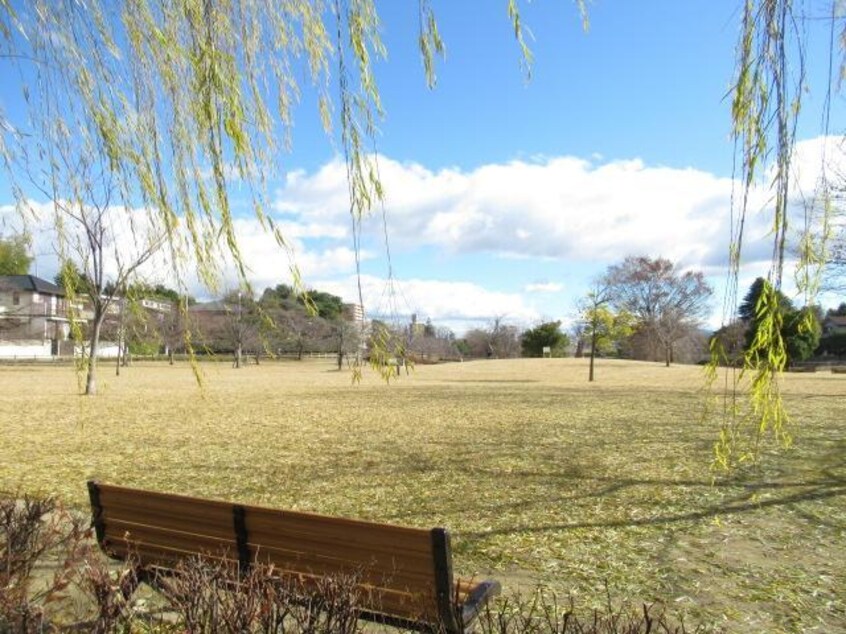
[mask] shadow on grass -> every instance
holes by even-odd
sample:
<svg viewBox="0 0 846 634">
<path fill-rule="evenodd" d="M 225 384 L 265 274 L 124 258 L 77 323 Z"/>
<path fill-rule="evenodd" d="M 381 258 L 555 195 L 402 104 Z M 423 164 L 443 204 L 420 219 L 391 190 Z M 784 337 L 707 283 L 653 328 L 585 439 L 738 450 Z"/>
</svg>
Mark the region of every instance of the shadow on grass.
<svg viewBox="0 0 846 634">
<path fill-rule="evenodd" d="M 525 534 L 586 528 L 616 528 L 661 525 L 712 518 L 732 514 L 759 510 L 770 507 L 788 505 L 801 502 L 822 500 L 846 495 L 846 481 L 842 481 L 838 487 L 823 487 L 769 500 L 738 503 L 734 501 L 724 504 L 710 506 L 700 511 L 643 519 L 610 520 L 606 521 L 563 523 L 518 527 L 506 529 L 495 529 L 487 531 L 462 533 L 463 537 L 470 539 L 481 539 L 498 535 Z"/>
<path fill-rule="evenodd" d="M 580 522 L 541 524 L 463 533 L 468 539 L 482 539 L 499 535 L 534 534 L 543 532 L 590 528 L 619 528 L 668 525 L 677 523 L 702 520 L 778 507 L 787 507 L 806 502 L 816 502 L 846 496 L 846 439 L 835 443 L 831 450 L 819 458 L 819 474 L 824 477 L 803 481 L 761 481 L 750 479 L 749 473 L 722 481 L 621 478 L 569 474 L 568 481 L 590 481 L 611 483 L 598 490 L 580 494 L 563 496 L 556 501 L 565 502 L 588 498 L 599 498 L 615 495 L 637 486 L 686 487 L 705 487 L 714 489 L 741 488 L 739 494 L 723 502 L 687 512 L 641 518 L 615 519 Z M 817 523 L 836 528 L 846 528 L 846 522 L 839 522 L 832 518 L 825 518 L 794 508 L 798 512 Z M 504 505 L 498 510 L 526 508 L 537 504 L 536 499 Z M 756 499 L 761 490 L 775 492 L 774 497 L 764 500 Z"/>
</svg>

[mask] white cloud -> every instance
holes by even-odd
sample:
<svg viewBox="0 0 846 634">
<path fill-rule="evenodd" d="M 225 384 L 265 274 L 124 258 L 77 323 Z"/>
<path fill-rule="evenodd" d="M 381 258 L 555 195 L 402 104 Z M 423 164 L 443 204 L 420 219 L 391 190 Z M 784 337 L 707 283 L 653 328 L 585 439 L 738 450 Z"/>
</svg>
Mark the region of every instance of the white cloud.
<svg viewBox="0 0 846 634">
<path fill-rule="evenodd" d="M 841 180 L 846 172 L 846 137 L 828 136 L 815 138 L 797 142 L 792 161 L 792 173 L 794 196 L 806 199 L 813 196 L 815 189 L 819 183 L 819 178 L 824 167 L 829 178 Z M 767 173 L 766 180 L 772 180 L 774 173 L 771 168 Z"/>
<path fill-rule="evenodd" d="M 83 226 L 69 217 L 63 210 L 66 201 L 57 206 L 52 203 L 27 200 L 17 208 L 10 205 L 0 207 L 0 226 L 10 233 L 26 233 L 31 239 L 30 252 L 34 259 L 32 273 L 51 280 L 58 271 L 61 253 L 79 263 L 90 254 Z M 156 221 L 143 209 L 131 209 L 118 204 L 104 209 L 103 232 L 103 269 L 106 279 L 113 279 L 119 269 L 133 266 L 153 243 L 161 241 L 162 232 L 155 230 Z M 150 275 L 159 270 L 170 270 L 167 249 L 161 248 L 140 267 L 139 274 Z M 62 227 L 60 232 L 57 218 L 61 218 Z"/>
<path fill-rule="evenodd" d="M 414 163 L 401 163 L 382 156 L 378 161 L 385 190 L 388 227 L 393 243 L 405 248 L 433 246 L 448 254 L 488 253 L 501 257 L 540 257 L 591 263 L 609 263 L 629 254 L 661 255 L 688 266 L 725 268 L 732 227 L 732 198 L 742 194 L 736 181 L 693 168 L 682 169 L 644 164 L 640 159 L 606 161 L 597 155 L 587 159 L 566 156 L 484 165 L 472 170 L 450 168 L 434 171 Z M 311 175 L 301 172 L 292 173 L 277 194 L 276 209 L 302 221 L 347 225 L 348 202 L 345 166 L 338 158 Z M 829 173 L 843 172 L 843 137 L 818 138 L 797 143 L 793 166 L 795 213 L 801 214 L 800 199 L 812 196 L 825 155 Z M 770 239 L 772 195 L 767 189 L 772 177 L 766 170 L 750 194 L 745 229 L 746 262 L 768 261 L 772 246 Z M 374 240 L 381 234 L 381 215 L 375 213 L 369 225 Z"/>
<path fill-rule="evenodd" d="M 416 164 L 402 164 L 384 157 L 380 159 L 380 171 L 385 188 L 388 229 L 394 243 L 406 249 L 432 245 L 446 253 L 488 253 L 503 257 L 540 257 L 587 262 L 609 262 L 628 254 L 661 255 L 686 264 L 712 264 L 725 259 L 731 219 L 730 206 L 733 181 L 698 170 L 647 166 L 637 159 L 599 163 L 571 157 L 548 158 L 539 163 L 517 162 L 487 165 L 468 172 L 452 168 L 434 172 Z M 348 209 L 344 166 L 337 159 L 310 176 L 300 172 L 290 176 L 278 196 L 275 208 L 304 222 L 345 223 Z M 751 213 L 746 230 L 753 243 L 768 232 L 766 213 Z M 381 219 L 377 213 L 369 225 L 374 240 L 379 235 Z M 763 195 L 754 192 L 751 210 L 765 208 Z"/>
<path fill-rule="evenodd" d="M 295 266 L 305 284 L 314 286 L 313 281 L 318 278 L 349 275 L 356 270 L 356 253 L 344 229 L 330 224 L 285 222 L 276 224 L 285 239 L 285 246 L 279 245 L 273 235 L 265 230 L 254 217 L 235 219 L 234 228 L 246 274 L 255 292 L 261 293 L 264 288 L 273 287 L 281 283 L 292 284 L 294 277 L 293 271 Z M 238 280 L 233 260 L 228 254 L 222 253 L 220 257 L 224 259 L 222 288 L 233 288 L 237 286 Z M 186 280 L 189 290 L 198 297 L 207 297 L 209 292 L 194 275 Z M 363 248 L 358 255 L 360 262 L 372 259 L 375 254 Z"/>
<path fill-rule="evenodd" d="M 347 229 L 333 224 L 281 222 L 277 224 L 286 241 L 287 249 L 279 245 L 272 234 L 266 231 L 255 217 L 234 219 L 234 228 L 243 262 L 249 279 L 258 292 L 268 286 L 291 282 L 293 278 L 291 271 L 294 262 L 305 280 L 323 276 L 348 275 L 355 270 L 356 255 L 352 245 L 344 242 L 347 238 Z M 32 238 L 31 251 L 35 257 L 34 273 L 51 280 L 58 270 L 58 251 L 60 243 L 64 243 L 67 254 L 73 259 L 78 259 L 75 246 L 80 227 L 66 220 L 61 240 L 56 230 L 55 211 L 52 204 L 28 201 L 26 213 L 23 217 L 13 205 L 0 206 L 0 233 L 20 233 L 25 229 Z M 149 225 L 144 210 L 129 210 L 116 206 L 108 211 L 120 221 L 109 223 L 109 243 L 106 248 L 105 269 L 107 278 L 114 276 L 117 264 L 113 254 L 117 251 L 126 262 L 139 250 L 141 237 Z M 176 286 L 169 250 L 165 248 L 139 270 L 140 275 L 150 280 Z M 195 260 L 189 248 L 181 255 L 181 268 L 184 283 L 191 294 L 205 298 L 209 293 L 200 280 Z M 237 287 L 237 274 L 232 258 L 222 248 L 220 254 L 222 277 L 220 286 L 225 289 Z M 306 242 L 315 239 L 330 240 L 327 246 L 311 246 Z M 358 256 L 363 261 L 374 256 L 364 249 Z M 130 223 L 125 222 L 126 217 L 135 218 L 135 231 Z"/>
<path fill-rule="evenodd" d="M 563 290 L 563 285 L 558 283 L 548 282 L 543 282 L 539 283 L 532 283 L 525 286 L 524 291 L 528 293 L 556 293 Z"/>
<path fill-rule="evenodd" d="M 418 279 L 390 280 L 366 275 L 361 278 L 362 294 L 368 317 L 406 323 L 412 314 L 416 314 L 420 320 L 429 319 L 439 324 L 447 325 L 458 333 L 472 327 L 485 324 L 494 317 L 502 317 L 506 322 L 523 325 L 537 321 L 541 317 L 537 311 L 526 304 L 519 293 L 495 292 L 473 283 L 457 281 L 438 281 Z M 340 296 L 347 302 L 359 302 L 357 280 L 354 276 L 339 280 L 321 280 L 315 283 L 316 287 Z"/>
<path fill-rule="evenodd" d="M 408 278 L 402 282 L 404 313 L 416 312 L 436 320 L 469 323 L 501 315 L 526 324 L 541 318 L 540 312 L 561 311 L 563 285 L 543 279 L 511 280 L 510 288 L 522 288 L 522 292 L 500 292 L 500 279 L 485 280 L 486 287 L 462 281 L 459 266 L 452 281 L 427 281 L 425 248 L 443 258 L 458 254 L 467 258 L 479 255 L 541 262 L 558 261 L 568 265 L 567 290 L 580 293 L 572 270 L 601 269 L 629 254 L 661 255 L 718 278 L 724 277 L 732 219 L 730 207 L 737 183 L 701 170 L 647 165 L 640 160 L 607 160 L 595 155 L 588 159 L 564 156 L 486 165 L 470 170 L 451 168 L 437 170 L 380 157 L 379 167 L 386 193 L 386 219 L 392 248 L 409 254 L 402 269 Z M 256 290 L 291 281 L 290 264 L 295 261 L 307 284 L 334 292 L 350 300 L 355 297 L 353 277 L 357 262 L 352 239 L 345 165 L 337 158 L 313 173 L 289 172 L 273 203 L 274 219 L 290 250 L 282 249 L 252 216 L 238 218 L 234 225 L 248 273 Z M 771 254 L 769 196 L 764 189 L 767 174 L 752 192 L 747 220 L 744 261 L 756 271 L 765 270 Z M 842 138 L 832 138 L 799 142 L 794 166 L 797 188 L 806 198 L 813 193 L 824 154 L 830 162 L 829 172 L 843 171 Z M 48 206 L 44 203 L 40 218 L 30 222 L 42 276 L 52 276 L 50 255 L 56 242 Z M 384 256 L 382 217 L 379 208 L 365 223 L 361 261 Z M 385 282 L 365 277 L 367 309 L 383 312 Z M 13 207 L 0 208 L 0 228 L 12 226 Z M 192 276 L 187 283 L 194 295 L 208 295 Z M 234 286 L 236 279 L 230 263 L 223 286 Z M 167 284 L 168 268 L 161 264 L 155 271 Z"/>
</svg>

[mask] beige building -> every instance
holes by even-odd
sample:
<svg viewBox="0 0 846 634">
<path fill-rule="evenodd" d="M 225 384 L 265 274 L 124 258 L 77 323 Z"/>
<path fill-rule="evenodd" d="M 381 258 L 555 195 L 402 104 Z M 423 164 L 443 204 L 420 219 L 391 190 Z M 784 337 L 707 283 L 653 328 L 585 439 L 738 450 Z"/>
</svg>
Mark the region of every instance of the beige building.
<svg viewBox="0 0 846 634">
<path fill-rule="evenodd" d="M 53 283 L 31 275 L 0 276 L 0 356 L 49 356 L 59 354 L 61 342 L 66 341 L 70 333 L 70 324 L 64 290 Z"/>
</svg>

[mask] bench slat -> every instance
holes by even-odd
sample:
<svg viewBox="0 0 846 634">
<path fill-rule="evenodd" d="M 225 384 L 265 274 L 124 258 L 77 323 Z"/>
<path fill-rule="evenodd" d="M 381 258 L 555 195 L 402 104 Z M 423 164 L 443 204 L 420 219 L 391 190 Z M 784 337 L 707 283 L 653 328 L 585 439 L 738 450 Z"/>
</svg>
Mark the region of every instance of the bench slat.
<svg viewBox="0 0 846 634">
<path fill-rule="evenodd" d="M 107 523 L 105 536 L 110 544 L 127 541 L 131 544 L 138 542 L 153 545 L 159 544 L 177 549 L 218 556 L 225 556 L 237 560 L 237 546 L 234 539 L 221 539 L 205 535 L 183 532 L 164 530 L 157 526 L 152 526 L 113 519 Z M 139 558 L 144 554 L 139 552 Z"/>
<path fill-rule="evenodd" d="M 270 530 L 251 530 L 251 522 L 247 521 L 248 542 L 253 545 L 264 547 L 329 557 L 386 570 L 394 569 L 401 560 L 404 568 L 412 569 L 431 576 L 433 572 L 432 555 L 431 550 L 427 553 L 402 549 L 390 544 L 383 543 L 378 547 L 372 547 L 353 536 L 346 540 L 333 541 L 327 537 L 318 533 L 310 534 L 289 533 L 283 525 L 277 533 Z"/>
<path fill-rule="evenodd" d="M 343 560 L 269 548 L 264 547 L 258 550 L 255 560 L 262 564 L 270 564 L 289 571 L 299 571 L 309 574 L 327 576 L 338 574 L 360 578 L 363 583 L 405 590 L 418 590 L 431 585 L 432 575 L 399 567 L 383 570 L 364 564 L 359 564 Z"/>
<path fill-rule="evenodd" d="M 187 509 L 197 509 L 211 512 L 216 509 L 222 512 L 231 511 L 234 503 L 193 497 L 177 494 L 156 492 L 98 483 L 102 504 L 106 508 L 110 503 L 117 503 L 122 499 L 129 500 L 133 504 L 152 509 L 157 508 L 164 510 Z M 293 522 L 301 521 L 307 526 L 315 521 L 325 527 L 334 526 L 341 530 L 381 527 L 388 529 L 397 537 L 404 534 L 414 536 L 427 530 L 381 523 L 296 511 L 287 511 L 247 505 L 242 505 L 246 511 L 266 516 L 283 516 Z"/>
<path fill-rule="evenodd" d="M 136 539 L 131 542 L 117 541 L 108 543 L 107 551 L 111 556 L 126 560 L 132 560 L 137 557 L 141 558 L 139 562 L 144 568 L 153 567 L 173 569 L 179 562 L 196 558 L 201 555 L 205 557 L 216 558 L 210 554 L 203 554 L 196 551 L 167 547 L 157 543 L 151 544 Z M 230 558 L 233 562 L 238 560 Z"/>
<path fill-rule="evenodd" d="M 363 522 L 355 522 L 340 524 L 333 522 L 324 522 L 325 517 L 318 515 L 305 515 L 245 506 L 245 519 L 248 533 L 259 533 L 266 537 L 278 536 L 279 539 L 297 539 L 307 537 L 314 541 L 358 545 L 383 552 L 411 553 L 430 558 L 432 550 L 429 530 Z"/>
<path fill-rule="evenodd" d="M 116 516 L 135 517 L 155 517 L 157 522 L 194 522 L 195 527 L 202 526 L 206 530 L 227 530 L 231 536 L 232 524 L 232 504 L 201 500 L 194 500 L 183 504 L 181 500 L 172 500 L 170 495 L 159 498 L 147 495 L 134 498 L 128 492 L 111 490 L 104 486 L 100 494 L 101 505 L 106 513 Z"/>
<path fill-rule="evenodd" d="M 143 509 L 133 509 L 118 505 L 107 507 L 103 514 L 103 519 L 106 525 L 114 521 L 147 525 L 160 527 L 164 529 L 202 535 L 234 541 L 232 510 L 230 509 L 227 517 L 216 518 L 216 521 L 212 521 L 208 518 L 197 515 L 188 515 L 174 512 L 171 516 L 160 512 L 148 512 Z"/>
</svg>

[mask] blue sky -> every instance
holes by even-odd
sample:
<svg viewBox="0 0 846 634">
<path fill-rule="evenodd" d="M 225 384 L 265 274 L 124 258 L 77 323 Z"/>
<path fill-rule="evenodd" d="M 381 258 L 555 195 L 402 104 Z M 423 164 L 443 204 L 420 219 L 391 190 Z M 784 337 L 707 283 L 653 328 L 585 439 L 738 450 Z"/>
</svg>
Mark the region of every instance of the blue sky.
<svg viewBox="0 0 846 634">
<path fill-rule="evenodd" d="M 575 3 L 563 1 L 520 3 L 535 59 L 531 80 L 525 78 L 504 2 L 432 2 L 448 52 L 437 68 L 437 89 L 427 90 L 416 42 L 417 3 L 380 2 L 388 59 L 377 64 L 376 73 L 386 114 L 375 142 L 387 195 L 385 206 L 395 284 L 389 287 L 380 213 L 367 221 L 361 258 L 366 307 L 371 314 L 399 309 L 460 331 L 500 317 L 523 327 L 549 318 L 569 321 L 592 279 L 627 255 L 663 256 L 706 273 L 716 289 L 710 325 L 719 323 L 729 235 L 732 161 L 728 94 L 734 71 L 734 50 L 739 24 L 739 1 L 681 2 L 670 0 L 589 3 L 590 27 L 585 33 Z M 279 158 L 280 170 L 269 191 L 277 218 L 287 229 L 307 284 L 355 300 L 354 260 L 339 147 L 321 129 L 312 94 L 307 91 L 295 113 L 292 152 Z M 811 189 L 823 146 L 819 113 L 826 86 L 828 32 L 821 21 L 807 22 L 809 89 L 800 131 L 799 181 Z M 256 289 L 287 281 L 286 260 L 246 215 L 238 223 Z M 748 261 L 740 285 L 766 271 L 767 243 L 765 213 L 750 219 Z M 842 97 L 834 101 L 832 131 L 843 132 Z M 0 205 L 11 202 L 11 194 L 0 179 Z M 17 107 L 9 93 L 0 97 L 7 112 Z M 766 191 L 760 191 L 757 206 L 766 209 Z M 807 8 L 823 10 L 825 3 L 809 1 Z"/>
</svg>

